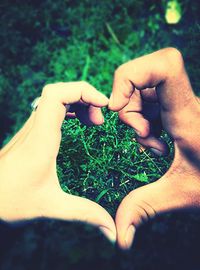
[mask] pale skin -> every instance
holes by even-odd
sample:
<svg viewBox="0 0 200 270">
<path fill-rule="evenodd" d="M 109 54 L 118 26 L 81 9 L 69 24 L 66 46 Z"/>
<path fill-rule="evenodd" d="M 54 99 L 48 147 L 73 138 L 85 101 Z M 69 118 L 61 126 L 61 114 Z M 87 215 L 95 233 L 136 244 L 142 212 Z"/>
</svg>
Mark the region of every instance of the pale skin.
<svg viewBox="0 0 200 270">
<path fill-rule="evenodd" d="M 139 58 L 124 64 L 117 69 L 114 78 L 113 89 L 109 104 L 109 108 L 115 111 L 119 111 L 119 118 L 140 133 L 136 140 L 145 146 L 159 150 L 158 155 L 166 154 L 167 150 L 167 146 L 154 135 L 159 135 L 160 124 L 154 121 L 157 117 L 154 111 L 159 103 L 161 120 L 163 129 L 167 131 L 174 140 L 175 154 L 173 162 L 170 168 L 165 175 L 155 182 L 130 192 L 123 200 L 118 208 L 115 221 L 117 230 L 117 240 L 120 247 L 124 249 L 129 248 L 132 242 L 137 228 L 145 221 L 159 213 L 176 209 L 200 207 L 200 108 L 199 99 L 194 94 L 188 77 L 186 73 L 182 56 L 179 51 L 173 48 L 167 48 Z M 149 104 L 144 103 L 144 99 L 150 103 L 150 109 L 148 112 Z M 144 110 L 146 105 L 148 105 L 145 114 L 144 119 Z"/>
<path fill-rule="evenodd" d="M 108 98 L 99 92 L 93 87 L 85 82 L 72 82 L 70 83 L 61 83 L 51 84 L 44 87 L 39 104 L 36 111 L 32 112 L 31 116 L 22 128 L 4 148 L 0 152 L 0 218 L 8 222 L 29 220 L 33 218 L 41 217 L 56 218 L 66 220 L 74 220 L 83 221 L 99 227 L 104 234 L 112 241 L 116 241 L 116 229 L 113 219 L 105 209 L 99 205 L 87 199 L 67 194 L 60 187 L 56 169 L 56 158 L 58 153 L 61 140 L 61 126 L 66 114 L 66 104 L 70 104 L 70 109 L 73 114 L 73 105 L 76 113 L 82 117 L 82 121 L 88 124 L 101 125 L 104 121 L 103 116 L 101 112 L 101 108 L 108 105 Z"/>
<path fill-rule="evenodd" d="M 84 82 L 60 83 L 48 85 L 43 89 L 39 105 L 22 128 L 0 152 L 0 218 L 8 222 L 27 220 L 38 217 L 44 217 L 57 218 L 65 220 L 79 220 L 98 226 L 113 242 L 117 238 L 119 246 L 124 249 L 129 248 L 133 240 L 136 228 L 145 220 L 158 213 L 174 209 L 200 207 L 200 129 L 200 110 L 199 101 L 193 92 L 186 72 L 181 54 L 176 49 L 168 48 L 134 60 L 119 67 L 114 76 L 113 90 L 110 101 L 89 84 Z M 158 109 L 160 105 L 160 111 L 162 126 L 171 136 L 174 140 L 175 148 L 175 156 L 172 165 L 166 174 L 158 181 L 133 191 L 128 194 L 121 203 L 117 211 L 115 223 L 107 211 L 97 204 L 87 199 L 67 194 L 60 188 L 56 170 L 56 159 L 59 149 L 61 138 L 61 126 L 66 114 L 66 104 L 70 105 L 70 111 L 80 117 L 83 123 L 101 125 L 104 120 L 101 112 L 101 108 L 108 105 L 111 110 L 118 111 L 122 121 L 131 126 L 139 133 L 137 140 L 142 144 L 153 149 L 156 154 L 167 154 L 167 145 L 158 139 L 161 127 L 158 118 L 159 113 Z M 143 116 L 145 108 L 145 119 Z"/>
</svg>

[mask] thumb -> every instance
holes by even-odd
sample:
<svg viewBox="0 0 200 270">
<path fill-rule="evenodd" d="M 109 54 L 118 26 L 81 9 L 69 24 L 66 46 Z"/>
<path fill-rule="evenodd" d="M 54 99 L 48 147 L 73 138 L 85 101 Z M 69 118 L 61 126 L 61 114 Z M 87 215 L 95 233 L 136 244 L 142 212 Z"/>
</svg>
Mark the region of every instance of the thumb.
<svg viewBox="0 0 200 270">
<path fill-rule="evenodd" d="M 154 217 L 159 213 L 164 212 L 175 209 L 186 207 L 186 201 L 179 187 L 178 193 L 176 188 L 173 188 L 169 181 L 158 180 L 158 181 L 137 189 L 131 192 L 124 198 L 119 207 L 116 214 L 117 241 L 119 245 L 122 249 L 126 249 L 130 248 L 134 239 L 135 233 L 138 227 L 145 222 Z"/>
<path fill-rule="evenodd" d="M 85 222 L 93 225 L 98 227 L 102 232 L 113 244 L 116 240 L 116 229 L 115 224 L 113 219 L 107 211 L 102 207 L 96 203 L 88 199 L 68 194 L 61 190 L 57 192 L 53 191 L 54 194 L 46 192 L 47 198 L 43 212 L 43 216 L 51 218 L 56 218 L 66 220 Z"/>
</svg>

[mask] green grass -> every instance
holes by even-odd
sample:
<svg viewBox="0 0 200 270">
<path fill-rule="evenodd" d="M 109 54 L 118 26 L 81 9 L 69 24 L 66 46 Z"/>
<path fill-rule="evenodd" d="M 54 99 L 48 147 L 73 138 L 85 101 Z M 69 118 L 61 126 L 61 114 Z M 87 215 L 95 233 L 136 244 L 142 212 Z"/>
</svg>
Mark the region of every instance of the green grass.
<svg viewBox="0 0 200 270">
<path fill-rule="evenodd" d="M 161 177 L 169 166 L 173 153 L 167 158 L 157 158 L 148 151 L 141 151 L 140 146 L 135 140 L 135 135 L 133 130 L 119 121 L 117 113 L 110 112 L 104 109 L 105 122 L 102 126 L 96 127 L 87 127 L 80 124 L 78 120 L 71 120 L 65 121 L 63 125 L 62 140 L 60 151 L 58 158 L 58 172 L 62 188 L 67 192 L 71 194 L 78 195 L 94 200 L 102 205 L 114 216 L 118 205 L 124 196 L 130 191 L 140 186 L 151 182 Z M 170 143 L 169 139 L 165 136 Z"/>
<path fill-rule="evenodd" d="M 198 78 L 200 73 L 199 64 L 199 18 L 197 1 L 190 5 L 188 0 L 180 1 L 184 11 L 184 15 L 179 25 L 168 26 L 164 20 L 165 9 L 167 1 L 140 1 L 136 0 L 130 1 L 60 1 L 44 0 L 46 1 L 10 1 L 2 2 L 1 7 L 2 22 L 0 36 L 2 41 L 0 45 L 0 61 L 4 64 L 0 76 L 0 106 L 1 142 L 5 144 L 21 126 L 30 113 L 30 104 L 33 99 L 40 94 L 43 86 L 49 82 L 86 80 L 109 97 L 112 89 L 112 81 L 114 70 L 124 62 L 139 56 L 167 46 L 176 46 L 183 52 L 192 83 L 197 93 L 200 85 Z M 173 153 L 172 144 L 166 134 L 162 134 L 169 142 L 171 149 L 170 157 L 164 158 L 157 158 L 148 151 L 140 152 L 140 147 L 134 139 L 134 131 L 119 121 L 117 114 L 104 109 L 105 123 L 99 127 L 87 127 L 80 125 L 78 120 L 65 121 L 62 128 L 63 134 L 62 142 L 58 158 L 58 173 L 63 191 L 89 198 L 101 204 L 114 216 L 117 207 L 121 200 L 129 191 L 159 178 L 169 168 Z"/>
</svg>

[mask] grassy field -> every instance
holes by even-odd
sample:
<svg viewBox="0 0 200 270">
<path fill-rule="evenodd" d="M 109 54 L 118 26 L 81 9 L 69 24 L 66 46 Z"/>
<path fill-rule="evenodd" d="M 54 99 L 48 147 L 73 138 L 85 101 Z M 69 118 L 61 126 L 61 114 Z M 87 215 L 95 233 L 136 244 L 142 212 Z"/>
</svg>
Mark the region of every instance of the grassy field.
<svg viewBox="0 0 200 270">
<path fill-rule="evenodd" d="M 1 144 L 5 144 L 20 127 L 30 113 L 30 104 L 33 99 L 40 94 L 43 86 L 49 82 L 86 80 L 109 97 L 112 87 L 112 79 L 114 71 L 121 64 L 129 60 L 167 46 L 174 46 L 181 50 L 185 59 L 187 69 L 196 94 L 199 94 L 200 84 L 199 77 L 200 73 L 199 56 L 200 40 L 199 42 L 200 23 L 198 10 L 199 6 L 198 1 L 180 0 L 182 18 L 178 24 L 168 25 L 165 19 L 167 0 L 158 1 L 154 0 L 142 1 L 137 0 L 91 1 L 64 1 L 60 0 L 54 1 L 49 0 L 41 1 L 15 1 L 1 1 L 0 6 L 1 25 L 0 30 L 0 60 L 2 64 L 0 72 L 0 134 Z M 69 120 L 64 122 L 62 127 L 63 135 L 57 166 L 60 183 L 64 191 L 91 199 L 99 203 L 104 207 L 114 216 L 118 205 L 124 196 L 130 191 L 140 186 L 151 182 L 161 177 L 170 165 L 173 158 L 173 144 L 163 131 L 162 135 L 170 145 L 170 155 L 165 158 L 157 158 L 147 150 L 143 151 L 134 138 L 134 131 L 119 121 L 117 114 L 109 111 L 104 108 L 105 122 L 102 126 L 88 128 L 80 124 L 78 120 Z"/>
</svg>

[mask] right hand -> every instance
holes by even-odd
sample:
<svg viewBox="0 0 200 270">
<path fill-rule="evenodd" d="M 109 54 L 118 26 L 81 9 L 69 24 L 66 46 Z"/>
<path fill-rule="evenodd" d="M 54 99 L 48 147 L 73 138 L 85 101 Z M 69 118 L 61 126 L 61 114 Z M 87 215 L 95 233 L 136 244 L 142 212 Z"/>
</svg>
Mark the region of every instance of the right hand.
<svg viewBox="0 0 200 270">
<path fill-rule="evenodd" d="M 114 76 L 113 91 L 110 100 L 109 106 L 111 110 L 118 111 L 120 119 L 140 133 L 136 140 L 145 146 L 156 149 L 160 155 L 166 154 L 168 150 L 166 144 L 158 139 L 157 135 L 160 135 L 161 125 L 154 119 L 161 119 L 162 126 L 169 134 L 173 138 L 175 146 L 175 155 L 174 160 L 170 168 L 166 174 L 156 182 L 130 192 L 121 203 L 116 214 L 116 224 L 119 244 L 122 248 L 126 248 L 130 247 L 134 236 L 135 230 L 142 222 L 158 213 L 174 209 L 193 207 L 200 206 L 200 111 L 199 100 L 194 94 L 189 79 L 185 70 L 182 56 L 179 51 L 173 48 L 167 48 L 139 58 L 124 64 L 118 68 Z"/>
</svg>

